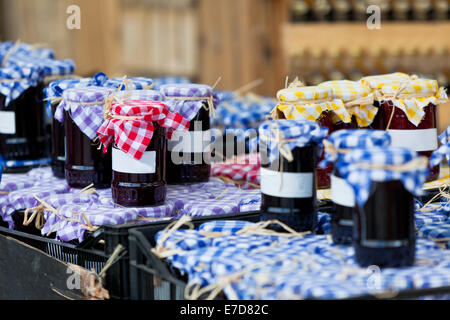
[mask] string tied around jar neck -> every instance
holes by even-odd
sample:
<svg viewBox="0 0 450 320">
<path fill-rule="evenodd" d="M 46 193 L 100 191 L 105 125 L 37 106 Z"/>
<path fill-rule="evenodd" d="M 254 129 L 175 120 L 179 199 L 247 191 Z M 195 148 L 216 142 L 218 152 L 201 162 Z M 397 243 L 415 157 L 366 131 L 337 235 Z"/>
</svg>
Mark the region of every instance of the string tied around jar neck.
<svg viewBox="0 0 450 320">
<path fill-rule="evenodd" d="M 338 148 L 334 146 L 334 144 L 327 140 L 323 140 L 324 148 L 325 153 L 327 153 L 331 155 L 334 158 L 341 154 L 344 154 L 352 152 L 354 150 L 350 149 Z"/>
<path fill-rule="evenodd" d="M 399 172 L 402 173 L 411 171 L 417 169 L 424 169 L 428 167 L 428 158 L 424 156 L 420 156 L 412 160 L 403 164 L 382 164 L 370 163 L 358 162 L 351 164 L 360 169 L 367 170 L 387 170 L 395 172 Z"/>
</svg>

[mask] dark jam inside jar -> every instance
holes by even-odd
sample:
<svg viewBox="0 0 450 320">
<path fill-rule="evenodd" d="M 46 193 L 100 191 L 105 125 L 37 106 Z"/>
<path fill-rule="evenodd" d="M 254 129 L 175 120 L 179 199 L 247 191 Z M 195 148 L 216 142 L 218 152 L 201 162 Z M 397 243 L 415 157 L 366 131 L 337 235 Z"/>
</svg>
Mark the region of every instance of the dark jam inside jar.
<svg viewBox="0 0 450 320">
<path fill-rule="evenodd" d="M 430 103 L 423 110 L 425 114 L 424 117 L 417 127 L 412 123 L 409 120 L 404 112 L 398 108 L 394 107 L 393 105 L 391 101 L 386 101 L 380 104 L 377 100 L 376 106 L 379 106 L 379 111 L 373 124 L 374 129 L 386 130 L 393 108 L 394 108 L 394 113 L 389 128 L 391 130 L 413 130 L 432 129 L 436 130 L 437 124 L 436 105 Z M 430 169 L 430 173 L 426 180 L 428 181 L 436 180 L 439 177 L 440 167 L 441 166 L 437 165 Z M 418 152 L 418 154 L 430 158 L 434 150 L 413 150 Z M 392 146 L 406 146 L 400 143 L 396 145 L 394 138 L 393 141 Z M 415 140 L 414 136 L 410 135 L 411 139 Z M 414 145 L 414 141 L 408 144 L 410 145 Z M 437 136 L 435 141 L 437 144 Z"/>
<path fill-rule="evenodd" d="M 111 187 L 112 171 L 111 146 L 105 154 L 99 146 L 99 145 L 89 139 L 78 127 L 73 121 L 67 112 L 65 112 L 66 153 L 67 158 L 65 166 L 65 178 L 70 187 L 77 188 L 83 188 L 93 183 L 95 188 L 104 189 Z"/>
<path fill-rule="evenodd" d="M 372 265 L 376 265 L 380 267 L 398 267 L 409 266 L 414 263 L 415 255 L 414 201 L 413 195 L 406 190 L 401 181 L 395 180 L 396 181 L 376 182 L 372 182 L 371 185 L 370 195 L 363 207 L 355 206 L 355 221 L 353 235 L 356 261 L 360 266 L 365 267 Z"/>
<path fill-rule="evenodd" d="M 140 170 L 136 168 L 136 160 L 125 154 L 114 146 L 113 165 L 112 196 L 115 203 L 120 205 L 134 207 L 163 205 L 166 197 L 166 179 L 165 175 L 166 171 L 166 144 L 165 129 L 154 123 L 155 129 L 152 139 L 143 157 L 140 161 L 144 163 L 149 169 Z M 115 155 L 121 153 L 120 158 Z M 149 173 L 140 173 L 145 171 Z M 123 163 L 116 163 L 120 161 Z"/>
<path fill-rule="evenodd" d="M 47 157 L 49 149 L 48 136 L 45 129 L 44 110 L 42 103 L 42 83 L 37 86 L 28 88 L 20 97 L 10 103 L 8 107 L 5 107 L 5 96 L 0 94 L 0 129 L 2 133 L 0 133 L 0 151 L 5 161 L 9 161 L 13 160 L 17 161 L 36 160 Z M 10 167 L 5 168 L 5 173 L 23 173 L 28 171 L 33 168 L 33 165 Z"/>
<path fill-rule="evenodd" d="M 291 163 L 282 157 L 280 164 L 280 159 L 276 159 L 270 164 L 267 159 L 267 152 L 261 152 L 261 194 L 262 198 L 261 207 L 261 219 L 263 221 L 276 219 L 281 221 L 297 231 L 314 231 L 316 227 L 317 223 L 316 185 L 317 145 L 309 145 L 302 148 L 295 148 L 291 151 L 294 159 Z M 274 230 L 281 231 L 279 227 L 272 226 Z M 282 187 L 280 191 L 280 180 L 282 183 Z M 288 190 L 288 194 L 283 192 Z"/>
<path fill-rule="evenodd" d="M 65 167 L 65 138 L 64 125 L 59 122 L 56 119 L 52 118 L 52 144 L 51 161 L 51 165 L 52 171 L 55 176 L 59 178 L 65 178 L 64 165 Z M 52 104 L 51 108 L 52 110 L 52 114 L 53 116 L 56 110 L 57 104 Z"/>
<path fill-rule="evenodd" d="M 318 189 L 326 189 L 330 188 L 330 176 L 333 170 L 333 166 L 330 162 L 325 168 L 317 168 L 317 185 Z M 328 136 L 335 131 L 331 113 L 329 112 L 324 112 L 321 117 L 317 121 L 321 127 L 325 127 L 328 128 Z M 326 152 L 322 152 L 319 162 L 323 160 Z"/>
<path fill-rule="evenodd" d="M 344 181 L 335 166 L 331 178 L 331 187 L 333 206 L 332 204 L 331 227 L 331 233 L 333 242 L 337 244 L 348 245 L 352 243 L 353 224 L 354 204 L 354 192 L 349 184 L 345 180 Z"/>
<path fill-rule="evenodd" d="M 209 111 L 202 107 L 194 119 L 193 118 L 190 122 L 189 134 L 197 133 L 195 140 L 191 139 L 191 148 L 195 148 L 195 152 L 171 151 L 170 142 L 167 152 L 167 184 L 184 184 L 208 182 L 209 180 L 211 168 L 210 161 L 211 154 L 207 152 L 199 152 L 204 150 L 205 142 L 200 141 L 200 136 L 198 133 L 202 131 L 204 132 L 210 130 L 210 118 Z M 191 149 L 187 151 L 193 151 Z"/>
</svg>

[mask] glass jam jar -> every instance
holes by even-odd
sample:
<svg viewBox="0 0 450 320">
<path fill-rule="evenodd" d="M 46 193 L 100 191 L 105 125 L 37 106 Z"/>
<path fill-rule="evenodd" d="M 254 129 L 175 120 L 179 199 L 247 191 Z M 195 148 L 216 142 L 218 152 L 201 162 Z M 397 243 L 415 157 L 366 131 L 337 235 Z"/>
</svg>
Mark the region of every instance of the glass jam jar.
<svg viewBox="0 0 450 320">
<path fill-rule="evenodd" d="M 45 129 L 45 116 L 42 101 L 42 93 L 43 87 L 42 82 L 38 82 L 40 79 L 40 70 L 31 68 L 4 68 L 0 69 L 0 89 L 2 89 L 0 96 L 0 148 L 5 164 L 4 169 L 5 173 L 24 173 L 35 167 L 48 162 L 44 161 L 48 154 L 48 135 Z M 20 93 L 18 97 L 15 96 L 19 90 Z"/>
<path fill-rule="evenodd" d="M 190 121 L 189 132 L 177 133 L 168 141 L 167 155 L 166 159 L 167 163 L 167 180 L 168 184 L 181 184 L 200 183 L 209 181 L 211 169 L 211 151 L 209 147 L 211 141 L 210 124 L 210 115 L 214 110 L 216 102 L 211 87 L 206 85 L 196 84 L 167 84 L 160 87 L 160 91 L 171 111 L 178 113 Z"/>
<path fill-rule="evenodd" d="M 332 207 L 331 222 L 331 233 L 333 242 L 337 244 L 348 245 L 352 243 L 353 221 L 355 202 L 354 190 L 342 177 L 338 168 L 340 161 L 346 161 L 343 155 L 350 152 L 355 149 L 362 149 L 374 147 L 388 147 L 391 141 L 389 134 L 385 131 L 377 130 L 360 129 L 358 130 L 342 130 L 332 133 L 329 138 L 328 142 L 324 142 L 327 161 L 330 161 L 335 163 L 331 177 L 331 198 L 333 203 Z"/>
<path fill-rule="evenodd" d="M 66 152 L 65 175 L 66 180 L 70 187 L 77 188 L 83 188 L 91 184 L 100 189 L 110 187 L 112 178 L 112 165 L 111 152 L 110 147 L 106 153 L 102 152 L 98 141 L 96 132 L 103 122 L 105 100 L 113 91 L 113 89 L 93 86 L 80 88 L 73 88 L 65 90 L 63 94 L 63 100 L 59 106 L 55 113 L 55 118 L 59 121 L 64 120 L 66 143 Z"/>
<path fill-rule="evenodd" d="M 114 202 L 120 205 L 135 207 L 160 205 L 164 203 L 166 196 L 166 131 L 187 130 L 189 122 L 178 114 L 171 113 L 166 105 L 161 102 L 146 100 L 122 100 L 113 104 L 105 110 L 105 121 L 98 130 L 99 138 L 107 151 L 110 142 L 115 141 L 112 152 L 112 195 Z"/>
<path fill-rule="evenodd" d="M 436 110 L 438 104 L 448 101 L 444 91 L 438 88 L 437 81 L 426 79 L 411 79 L 406 82 L 394 83 L 384 85 L 381 89 L 382 98 L 378 101 L 379 111 L 379 115 L 377 123 L 377 129 L 387 130 L 391 136 L 392 142 L 392 146 L 405 147 L 417 152 L 421 155 L 430 158 L 433 151 L 437 149 L 438 145 L 437 138 L 437 119 Z M 440 167 L 437 165 L 430 169 L 427 181 L 436 180 L 439 176 Z"/>
<path fill-rule="evenodd" d="M 353 241 L 356 262 L 363 267 L 374 265 L 381 267 L 401 267 L 413 265 L 415 254 L 414 196 L 419 194 L 426 177 L 427 158 L 419 157 L 415 152 L 405 148 L 386 147 L 382 148 L 357 149 L 345 156 L 346 161 L 337 164 L 341 174 L 348 183 L 353 186 L 356 201 L 354 218 Z"/>
<path fill-rule="evenodd" d="M 345 108 L 342 100 L 333 98 L 333 93 L 331 88 L 327 86 L 304 86 L 297 79 L 286 88 L 278 91 L 277 95 L 278 101 L 278 105 L 272 115 L 275 119 L 291 119 L 317 121 L 323 127 L 327 127 L 330 135 L 335 130 L 334 123 L 340 121 L 344 123 L 351 123 L 352 120 L 350 115 Z M 328 164 L 326 168 L 317 168 L 318 182 L 318 189 L 326 189 L 330 187 L 330 177 L 332 170 L 332 164 Z M 321 159 L 324 158 L 322 153 Z"/>
<path fill-rule="evenodd" d="M 316 173 L 318 154 L 318 146 L 327 133 L 326 128 L 320 128 L 317 123 L 308 121 L 288 120 L 265 121 L 259 128 L 261 163 L 260 173 L 261 177 L 261 220 L 271 220 L 275 219 L 285 223 L 296 231 L 314 231 L 317 224 L 316 179 Z M 280 143 L 286 147 L 285 141 L 290 141 L 289 151 L 285 150 L 281 153 L 277 149 Z M 282 141 L 275 142 L 274 140 L 280 130 L 283 135 Z"/>
</svg>

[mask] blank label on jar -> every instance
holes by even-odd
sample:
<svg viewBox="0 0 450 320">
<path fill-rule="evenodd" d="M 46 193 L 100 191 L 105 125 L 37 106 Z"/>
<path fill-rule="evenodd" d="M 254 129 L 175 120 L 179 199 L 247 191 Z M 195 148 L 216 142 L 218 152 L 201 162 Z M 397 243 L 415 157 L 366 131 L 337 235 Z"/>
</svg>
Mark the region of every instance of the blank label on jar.
<svg viewBox="0 0 450 320">
<path fill-rule="evenodd" d="M 15 112 L 9 111 L 0 111 L 0 134 L 14 134 L 16 133 Z"/>
<path fill-rule="evenodd" d="M 155 173 L 156 169 L 156 151 L 149 151 L 145 152 L 140 160 L 135 159 L 121 150 L 112 147 L 112 169 L 117 172 L 136 174 L 150 174 Z"/>
<path fill-rule="evenodd" d="M 432 151 L 437 149 L 438 145 L 437 135 L 437 131 L 436 127 L 431 129 L 426 129 L 404 130 L 395 130 L 389 129 L 388 132 L 391 137 L 391 146 L 396 147 L 404 147 L 414 151 Z"/>
<path fill-rule="evenodd" d="M 313 172 L 307 173 L 279 172 L 270 170 L 265 168 L 260 168 L 261 178 L 261 193 L 271 196 L 285 198 L 311 198 L 313 195 Z"/>
<path fill-rule="evenodd" d="M 175 131 L 173 134 L 172 139 L 168 141 L 168 150 L 171 152 L 197 153 L 209 152 L 208 146 L 211 142 L 211 134 L 209 130 L 207 131 L 193 131 L 185 132 Z"/>
<path fill-rule="evenodd" d="M 347 207 L 351 208 L 355 206 L 355 198 L 354 191 L 352 188 L 344 179 L 331 175 L 331 193 L 332 201 L 336 204 Z"/>
</svg>

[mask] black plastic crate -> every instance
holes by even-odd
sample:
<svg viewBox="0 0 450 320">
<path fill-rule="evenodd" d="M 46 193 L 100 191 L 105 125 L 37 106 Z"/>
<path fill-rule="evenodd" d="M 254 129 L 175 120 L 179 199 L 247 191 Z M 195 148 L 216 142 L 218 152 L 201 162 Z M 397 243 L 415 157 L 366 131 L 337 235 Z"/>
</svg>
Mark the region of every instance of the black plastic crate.
<svg viewBox="0 0 450 320">
<path fill-rule="evenodd" d="M 164 229 L 165 225 L 156 225 L 134 229 L 129 232 L 131 297 L 132 300 L 185 300 L 184 294 L 187 283 L 187 278 L 182 276 L 175 270 L 171 268 L 169 264 L 156 256 L 150 250 L 156 246 L 155 236 L 158 232 Z M 450 286 L 443 287 L 420 289 L 410 289 L 398 292 L 395 296 L 383 295 L 378 296 L 374 295 L 370 295 L 350 298 L 345 300 L 376 300 L 380 299 L 399 300 L 425 298 L 449 299 L 450 295 Z M 195 228 L 209 220 L 193 220 Z M 216 299 L 227 299 L 222 292 Z M 180 228 L 186 228 L 185 225 Z"/>
<path fill-rule="evenodd" d="M 129 244 L 128 235 L 129 231 L 135 228 L 156 226 L 158 228 L 163 228 L 173 221 L 162 221 L 137 224 L 131 224 L 112 226 L 103 226 L 96 231 L 89 234 L 83 242 L 79 244 L 68 244 L 45 237 L 27 233 L 2 227 L 0 229 L 0 234 L 12 237 L 19 240 L 44 252 L 59 260 L 82 266 L 89 270 L 93 269 L 98 273 L 100 273 L 108 259 L 120 243 L 124 250 L 118 260 L 107 270 L 105 278 L 105 287 L 109 292 L 111 299 L 117 299 L 128 300 L 132 297 L 130 295 L 129 256 Z M 251 212 L 247 213 L 241 213 L 193 218 L 202 222 L 220 219 L 236 219 L 254 221 L 259 220 L 260 212 Z"/>
</svg>

